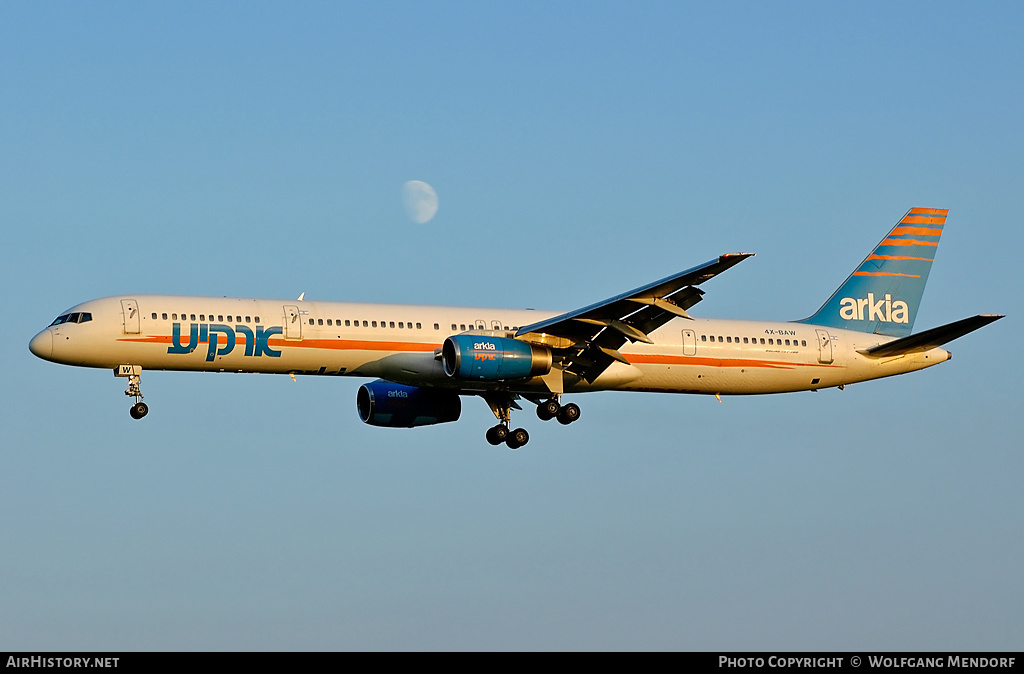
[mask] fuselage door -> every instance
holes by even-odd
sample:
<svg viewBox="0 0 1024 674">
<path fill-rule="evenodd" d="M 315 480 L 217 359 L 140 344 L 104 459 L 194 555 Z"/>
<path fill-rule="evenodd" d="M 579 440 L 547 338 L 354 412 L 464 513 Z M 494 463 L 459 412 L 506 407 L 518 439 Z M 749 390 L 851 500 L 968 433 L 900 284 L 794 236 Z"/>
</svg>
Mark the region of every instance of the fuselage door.
<svg viewBox="0 0 1024 674">
<path fill-rule="evenodd" d="M 300 340 L 302 337 L 302 328 L 301 319 L 298 307 L 293 305 L 284 305 L 284 338 L 291 340 Z"/>
<path fill-rule="evenodd" d="M 121 301 L 123 316 L 123 330 L 125 334 L 140 334 L 141 330 L 140 323 L 140 314 L 137 301 L 133 299 L 123 299 Z"/>
<path fill-rule="evenodd" d="M 831 339 L 827 330 L 817 329 L 816 332 L 819 345 L 819 362 L 827 364 L 833 362 L 833 352 Z"/>
<path fill-rule="evenodd" d="M 697 348 L 695 333 L 693 330 L 686 329 L 682 331 L 683 345 L 683 355 L 689 356 L 696 355 L 696 346 Z"/>
</svg>

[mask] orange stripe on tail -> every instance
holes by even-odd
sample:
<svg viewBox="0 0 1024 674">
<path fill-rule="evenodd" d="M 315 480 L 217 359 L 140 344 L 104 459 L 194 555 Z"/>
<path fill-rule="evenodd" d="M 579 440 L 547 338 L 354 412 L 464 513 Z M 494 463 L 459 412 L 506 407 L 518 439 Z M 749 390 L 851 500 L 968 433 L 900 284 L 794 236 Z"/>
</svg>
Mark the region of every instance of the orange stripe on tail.
<svg viewBox="0 0 1024 674">
<path fill-rule="evenodd" d="M 884 246 L 908 246 L 919 245 L 924 246 L 937 247 L 938 242 L 933 242 L 910 239 L 899 239 L 887 238 L 879 245 Z"/>
<path fill-rule="evenodd" d="M 941 236 L 943 230 L 939 229 L 905 226 L 896 226 L 889 235 L 916 235 L 937 236 Z"/>
</svg>

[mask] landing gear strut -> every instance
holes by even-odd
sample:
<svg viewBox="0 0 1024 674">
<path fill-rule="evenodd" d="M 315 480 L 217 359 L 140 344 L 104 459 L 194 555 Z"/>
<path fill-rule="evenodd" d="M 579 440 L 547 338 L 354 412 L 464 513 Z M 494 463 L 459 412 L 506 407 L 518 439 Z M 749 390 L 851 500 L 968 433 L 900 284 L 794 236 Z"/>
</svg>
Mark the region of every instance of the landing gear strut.
<svg viewBox="0 0 1024 674">
<path fill-rule="evenodd" d="M 142 402 L 143 398 L 140 387 L 141 375 L 141 366 L 122 365 L 115 369 L 115 376 L 128 378 L 128 386 L 125 391 L 125 395 L 135 398 L 135 402 L 130 409 L 130 416 L 134 419 L 140 419 L 146 416 L 149 410 L 148 405 Z"/>
</svg>

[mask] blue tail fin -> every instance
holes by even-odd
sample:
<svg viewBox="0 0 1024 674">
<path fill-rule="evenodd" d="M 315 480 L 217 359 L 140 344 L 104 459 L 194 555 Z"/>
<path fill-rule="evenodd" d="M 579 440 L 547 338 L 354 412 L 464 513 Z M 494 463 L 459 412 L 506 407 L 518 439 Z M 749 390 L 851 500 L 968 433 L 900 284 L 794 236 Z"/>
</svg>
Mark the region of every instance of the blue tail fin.
<svg viewBox="0 0 1024 674">
<path fill-rule="evenodd" d="M 948 209 L 912 208 L 894 227 L 821 308 L 812 316 L 800 322 L 890 336 L 903 337 L 911 333 L 931 266 L 946 219 Z"/>
</svg>

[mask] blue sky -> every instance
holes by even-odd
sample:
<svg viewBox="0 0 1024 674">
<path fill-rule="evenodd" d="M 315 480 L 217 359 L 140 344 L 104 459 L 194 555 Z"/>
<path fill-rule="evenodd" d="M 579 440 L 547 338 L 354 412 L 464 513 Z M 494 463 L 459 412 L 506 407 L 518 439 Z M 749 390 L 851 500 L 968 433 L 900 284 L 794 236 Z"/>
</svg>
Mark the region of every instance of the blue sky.
<svg viewBox="0 0 1024 674">
<path fill-rule="evenodd" d="M 185 649 L 954 649 L 1018 649 L 1024 638 L 1020 360 L 1011 348 L 1021 325 L 1019 196 L 1024 175 L 1024 57 L 1020 3 L 643 3 L 327 3 L 5 4 L 0 9 L 0 273 L 4 287 L 0 553 L 0 648 L 24 650 Z M 794 319 L 812 314 L 897 219 L 913 205 L 951 209 L 916 327 L 922 329 L 979 313 L 1006 313 L 1007 318 L 952 345 L 954 360 L 925 372 L 813 394 L 727 399 L 605 393 L 576 397 L 584 416 L 569 429 L 520 414 L 532 442 L 518 453 L 488 446 L 482 432 L 494 422 L 483 402 L 468 400 L 460 423 L 405 431 L 364 427 L 355 413 L 356 380 L 152 372 L 142 378 L 151 415 L 138 424 L 128 418 L 123 379 L 35 360 L 26 343 L 61 310 L 86 299 L 124 293 L 167 293 L 572 309 L 733 251 L 759 254 L 706 286 L 699 316 Z M 401 185 L 416 178 L 437 189 L 441 208 L 430 223 L 416 226 L 402 212 Z"/>
</svg>

